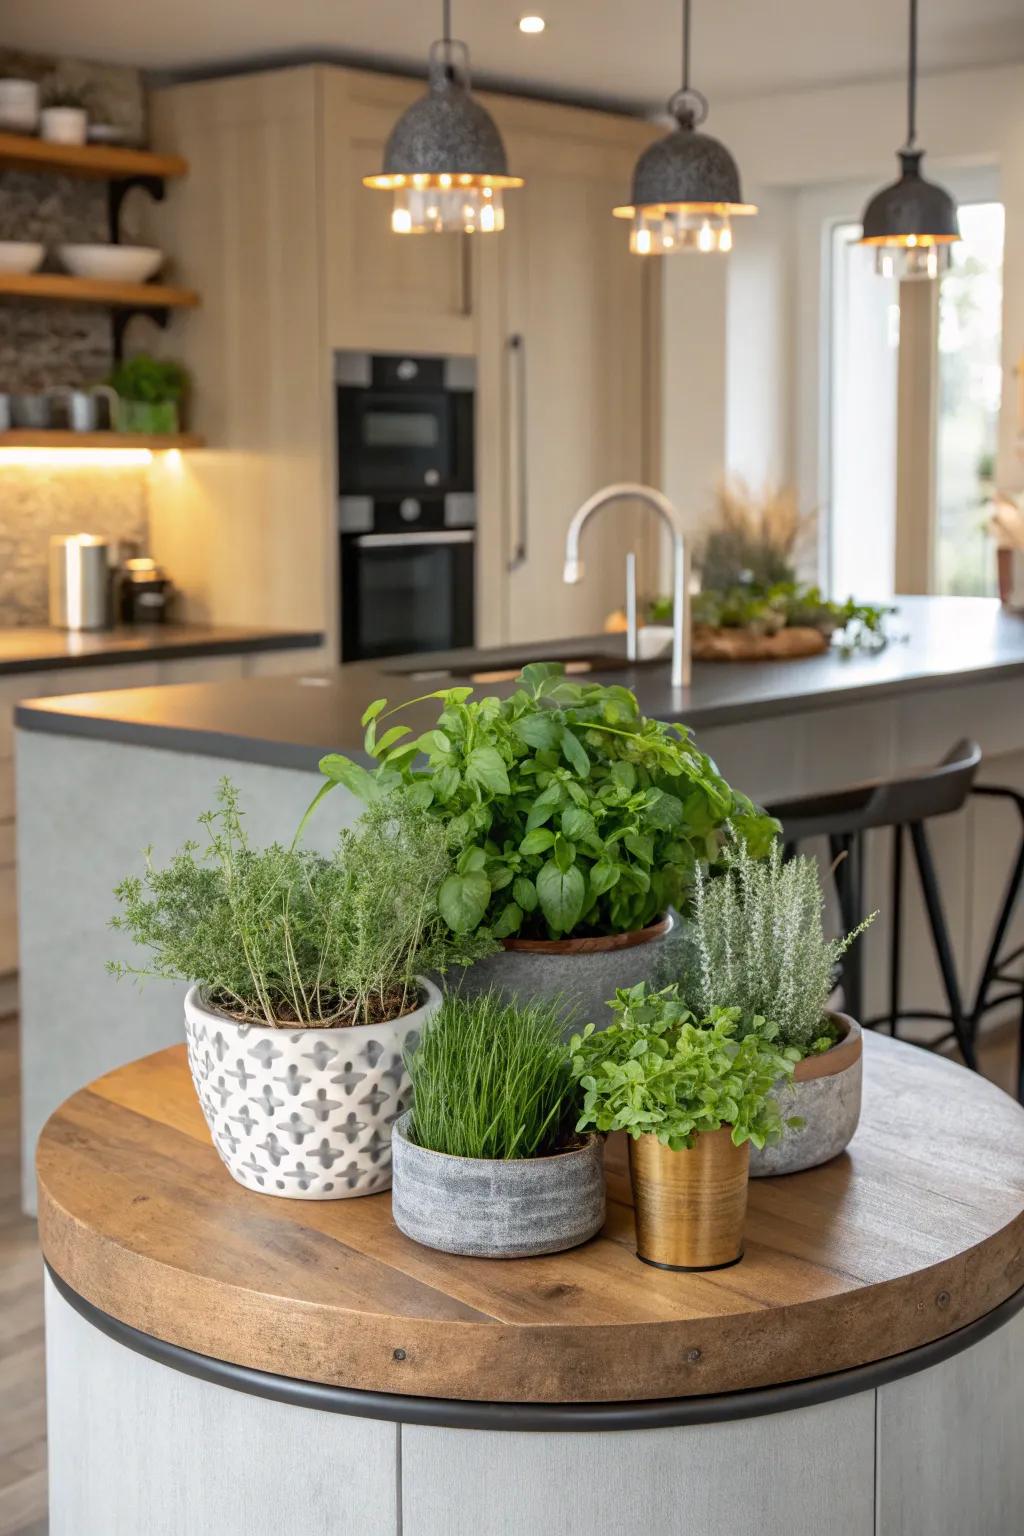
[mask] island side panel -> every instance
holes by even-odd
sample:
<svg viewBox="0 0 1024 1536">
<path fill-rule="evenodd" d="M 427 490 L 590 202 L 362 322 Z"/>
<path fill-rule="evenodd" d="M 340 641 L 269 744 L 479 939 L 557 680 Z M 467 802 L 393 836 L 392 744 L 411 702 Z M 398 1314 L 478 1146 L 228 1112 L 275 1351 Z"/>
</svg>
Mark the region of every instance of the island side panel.
<svg viewBox="0 0 1024 1536">
<path fill-rule="evenodd" d="M 813 1407 L 725 1423 L 676 1428 L 584 1434 L 540 1434 L 402 1426 L 402 1536 L 579 1536 L 613 1528 L 623 1536 L 677 1533 L 682 1536 L 812 1536 L 835 1530 L 836 1510 L 843 1511 L 842 1536 L 874 1536 L 874 1393 L 870 1391 Z"/>
<path fill-rule="evenodd" d="M 35 1211 L 34 1149 L 45 1119 L 70 1093 L 112 1068 L 183 1038 L 183 987 L 163 981 L 119 982 L 104 969 L 108 958 L 144 965 L 146 958 L 108 924 L 117 907 L 112 890 L 125 875 L 144 871 L 144 849 L 151 844 L 155 861 L 163 863 L 187 838 L 206 839 L 196 817 L 214 805 L 219 780 L 226 775 L 237 785 L 252 842 L 289 841 L 320 780 L 316 774 L 197 755 L 19 730 L 16 734 L 22 1107 L 23 1197 L 26 1212 Z M 341 827 L 359 815 L 359 803 L 341 787 L 321 807 L 310 825 L 307 843 L 327 851 Z"/>
</svg>

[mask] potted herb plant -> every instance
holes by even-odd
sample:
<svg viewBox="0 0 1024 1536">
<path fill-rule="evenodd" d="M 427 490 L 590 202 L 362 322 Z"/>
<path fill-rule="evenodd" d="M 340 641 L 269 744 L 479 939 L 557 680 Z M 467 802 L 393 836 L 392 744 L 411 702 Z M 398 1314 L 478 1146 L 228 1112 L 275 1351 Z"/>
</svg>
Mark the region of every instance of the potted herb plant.
<svg viewBox="0 0 1024 1536">
<path fill-rule="evenodd" d="M 616 995 L 614 1022 L 600 1033 L 590 1024 L 570 1041 L 572 1071 L 585 1098 L 576 1130 L 625 1131 L 629 1137 L 629 1160 L 636 1219 L 638 1257 L 650 1265 L 673 1270 L 707 1270 L 730 1266 L 742 1258 L 750 1146 L 764 1147 L 781 1137 L 783 1125 L 772 1085 L 793 1071 L 795 1052 L 778 1046 L 773 1025 L 740 1037 L 738 1008 L 716 1008 L 697 1018 L 683 1003 L 674 984 L 653 994 L 642 984 Z"/>
<path fill-rule="evenodd" d="M 158 435 L 175 435 L 180 429 L 180 408 L 188 383 L 186 371 L 178 362 L 160 359 L 141 353 L 118 364 L 108 381 L 117 394 L 116 429 L 122 432 Z"/>
<path fill-rule="evenodd" d="M 769 850 L 778 825 L 724 781 L 684 727 L 643 717 L 634 694 L 623 687 L 571 681 L 558 663 L 527 665 L 510 697 L 474 697 L 471 687 L 444 688 L 412 703 L 440 702 L 435 727 L 418 736 L 391 718 L 409 708 L 378 699 L 364 713 L 366 751 L 378 762 L 374 773 L 340 755 L 327 756 L 319 765 L 327 778 L 318 799 L 340 782 L 364 798 L 397 788 L 445 825 L 459 856 L 440 893 L 440 911 L 454 933 L 492 935 L 503 949 L 466 972 L 462 990 L 476 993 L 495 986 L 522 1000 L 559 995 L 584 1018 L 597 1020 L 616 988 L 655 977 L 674 910 L 688 909 L 697 868 L 717 859 L 729 825 L 757 858 Z"/>
<path fill-rule="evenodd" d="M 39 117 L 40 137 L 49 142 L 78 145 L 86 144 L 88 123 L 87 97 L 84 91 L 68 85 L 57 78 L 44 84 L 42 109 Z"/>
<path fill-rule="evenodd" d="M 702 1014 L 724 1005 L 738 1010 L 741 1031 L 763 1031 L 765 1019 L 772 1021 L 778 1043 L 800 1058 L 775 1093 L 784 1118 L 796 1115 L 804 1125 L 799 1135 L 789 1134 L 751 1152 L 751 1176 L 789 1173 L 815 1166 L 843 1152 L 854 1134 L 860 1117 L 862 1085 L 862 1036 L 859 1024 L 845 1015 L 826 1012 L 838 960 L 873 919 L 874 913 L 850 934 L 827 942 L 822 929 L 823 896 L 817 862 L 803 855 L 784 862 L 779 844 L 766 860 L 754 861 L 739 843 L 729 852 L 730 864 L 713 879 L 697 874 L 681 991 L 690 1009 Z"/>
<path fill-rule="evenodd" d="M 144 878 L 129 877 L 116 889 L 122 911 L 112 922 L 152 955 L 142 970 L 111 963 L 114 974 L 159 977 L 192 983 L 185 1000 L 185 1029 L 193 1080 L 217 1151 L 235 1179 L 253 1191 L 309 1199 L 337 1199 L 385 1190 L 390 1183 L 391 1127 L 408 1102 L 409 1081 L 402 1056 L 441 1001 L 438 989 L 423 973 L 472 959 L 482 941 L 453 935 L 437 914 L 437 895 L 451 867 L 443 829 L 404 799 L 375 801 L 355 827 L 343 831 L 331 858 L 293 846 L 250 847 L 233 787 L 223 781 L 217 809 L 200 818 L 210 839 L 206 850 L 187 843 L 163 870 L 148 861 Z"/>
<path fill-rule="evenodd" d="M 441 1251 L 492 1258 L 523 1257 L 566 1250 L 591 1238 L 604 1225 L 605 1199 L 601 1138 L 573 1130 L 577 1107 L 559 1012 L 553 1002 L 514 1003 L 492 991 L 469 999 L 448 995 L 426 1026 L 407 1061 L 414 1091 L 413 1108 L 395 1125 L 392 1209 L 397 1226 L 411 1239 Z"/>
</svg>

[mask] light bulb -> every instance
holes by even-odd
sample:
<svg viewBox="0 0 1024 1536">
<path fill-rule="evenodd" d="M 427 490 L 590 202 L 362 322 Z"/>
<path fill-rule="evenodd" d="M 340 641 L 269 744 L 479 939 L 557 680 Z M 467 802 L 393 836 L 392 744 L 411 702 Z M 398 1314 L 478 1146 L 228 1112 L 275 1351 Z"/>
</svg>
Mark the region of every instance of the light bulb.
<svg viewBox="0 0 1024 1536">
<path fill-rule="evenodd" d="M 518 28 L 522 33 L 535 35 L 544 32 L 546 24 L 544 18 L 538 15 L 523 15 L 518 22 Z"/>
</svg>

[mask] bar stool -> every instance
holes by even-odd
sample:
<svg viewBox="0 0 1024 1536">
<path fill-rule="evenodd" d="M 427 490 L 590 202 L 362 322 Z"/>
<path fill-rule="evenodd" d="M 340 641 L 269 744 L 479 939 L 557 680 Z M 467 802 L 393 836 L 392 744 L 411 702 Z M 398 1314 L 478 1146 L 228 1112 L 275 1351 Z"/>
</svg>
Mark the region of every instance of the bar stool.
<svg viewBox="0 0 1024 1536">
<path fill-rule="evenodd" d="M 813 837 L 828 837 L 833 860 L 833 872 L 843 928 L 851 931 L 864 917 L 863 886 L 865 833 L 890 828 L 893 836 L 891 935 L 889 961 L 889 1010 L 868 1020 L 862 1018 L 863 962 L 861 945 L 854 945 L 843 958 L 841 972 L 846 1010 L 871 1028 L 887 1024 L 894 1036 L 902 1019 L 937 1020 L 950 1025 L 950 1031 L 932 1044 L 936 1047 L 954 1038 L 968 1067 L 976 1068 L 975 1014 L 965 1011 L 926 824 L 931 818 L 956 812 L 966 804 L 981 760 L 981 749 L 972 741 L 960 740 L 937 766 L 892 780 L 867 782 L 831 793 L 788 800 L 769 807 L 782 824 L 786 856 L 790 856 L 801 842 Z M 926 915 L 948 1006 L 944 1011 L 903 1008 L 901 1000 L 901 945 L 904 845 L 908 834 L 916 863 Z M 1001 911 L 1003 933 L 1010 915 Z M 1017 884 L 1024 869 L 1024 858 L 1018 865 Z"/>
<path fill-rule="evenodd" d="M 972 1024 L 976 1033 L 985 1014 L 1010 1002 L 1017 1002 L 1020 1006 L 1018 1029 L 1018 1067 L 1017 1098 L 1024 1105 L 1024 970 L 1015 975 L 1008 969 L 1024 957 L 1024 944 L 1004 951 L 1007 930 L 1024 880 L 1024 795 L 1009 787 L 992 785 L 974 785 L 972 795 L 1002 800 L 1015 808 L 1017 815 L 1018 838 L 1016 855 L 1004 892 L 1003 898 L 992 934 L 972 1008 Z M 993 996 L 992 987 L 998 984 L 1007 989 Z"/>
</svg>

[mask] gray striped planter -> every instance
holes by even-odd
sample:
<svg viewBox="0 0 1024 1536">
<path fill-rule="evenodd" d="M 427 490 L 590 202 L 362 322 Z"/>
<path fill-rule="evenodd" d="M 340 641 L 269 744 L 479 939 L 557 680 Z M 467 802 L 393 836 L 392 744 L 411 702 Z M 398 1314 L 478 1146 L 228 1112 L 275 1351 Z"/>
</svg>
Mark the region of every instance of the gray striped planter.
<svg viewBox="0 0 1024 1536">
<path fill-rule="evenodd" d="M 406 1113 L 394 1126 L 392 1140 L 393 1164 L 392 1209 L 395 1223 L 404 1234 L 422 1245 L 445 1252 L 487 1258 L 521 1258 L 564 1251 L 584 1243 L 601 1229 L 606 1214 L 602 1138 L 590 1134 L 577 1149 L 541 1158 L 508 1160 L 480 1160 L 447 1155 L 422 1148 L 407 1138 L 412 1113 Z"/>
</svg>

